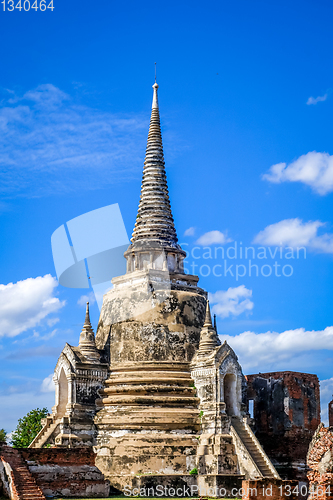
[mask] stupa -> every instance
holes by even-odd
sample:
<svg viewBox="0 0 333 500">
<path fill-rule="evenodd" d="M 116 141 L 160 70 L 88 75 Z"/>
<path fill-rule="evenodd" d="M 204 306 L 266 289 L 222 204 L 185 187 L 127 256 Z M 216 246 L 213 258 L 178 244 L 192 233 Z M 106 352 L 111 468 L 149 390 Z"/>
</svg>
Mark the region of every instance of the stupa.
<svg viewBox="0 0 333 500">
<path fill-rule="evenodd" d="M 130 484 L 135 474 L 184 474 L 195 467 L 195 449 L 200 423 L 198 406 L 199 402 L 191 375 L 190 363 L 199 344 L 201 328 L 204 322 L 206 305 L 206 292 L 198 287 L 198 277 L 185 274 L 183 264 L 186 254 L 179 245 L 170 205 L 164 161 L 157 92 L 159 87 L 155 82 L 149 131 L 143 172 L 141 196 L 135 225 L 130 245 L 125 254 L 127 261 L 127 273 L 112 280 L 114 287 L 104 297 L 96 338 L 97 348 L 102 349 L 110 345 L 110 373 L 96 405 L 100 408 L 94 420 L 97 428 L 96 464 L 106 476 L 112 471 L 112 484 L 121 488 L 126 484 Z"/>
<path fill-rule="evenodd" d="M 61 447 L 93 446 L 96 456 L 96 465 L 113 488 L 131 493 L 136 488 L 153 487 L 156 497 L 157 487 L 179 488 L 191 486 L 202 490 L 191 490 L 191 495 L 209 490 L 209 496 L 227 496 L 235 488 L 240 488 L 242 479 L 280 478 L 278 474 L 250 428 L 245 378 L 235 353 L 225 341 L 222 345 L 213 324 L 206 292 L 198 286 L 198 276 L 185 274 L 183 262 L 186 254 L 179 244 L 169 199 L 161 133 L 158 100 L 158 84 L 153 84 L 153 100 L 138 212 L 130 245 L 124 255 L 127 261 L 127 273 L 112 280 L 113 288 L 104 295 L 96 336 L 90 323 L 88 306 L 78 348 L 66 344 L 55 369 L 56 401 L 52 414 L 45 420 L 43 428 L 30 446 L 39 448 L 49 444 Z"/>
</svg>

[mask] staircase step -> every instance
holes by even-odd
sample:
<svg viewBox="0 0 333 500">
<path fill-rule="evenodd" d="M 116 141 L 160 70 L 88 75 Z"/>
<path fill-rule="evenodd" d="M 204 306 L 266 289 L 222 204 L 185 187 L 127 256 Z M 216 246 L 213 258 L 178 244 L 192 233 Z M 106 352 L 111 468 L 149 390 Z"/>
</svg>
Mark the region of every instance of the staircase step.
<svg viewBox="0 0 333 500">
<path fill-rule="evenodd" d="M 17 492 L 18 499 L 23 500 L 46 500 L 45 497 L 39 488 L 34 478 L 28 468 L 19 451 L 15 449 L 6 446 L 2 450 L 3 459 L 8 462 L 13 471 L 13 485 Z"/>
<path fill-rule="evenodd" d="M 23 493 L 19 494 L 20 496 L 20 500 L 22 499 L 23 500 L 31 498 L 34 500 L 36 499 L 37 500 L 37 499 L 41 500 L 46 497 L 42 496 L 38 496 L 37 493 L 32 493 L 31 495 L 21 494 Z"/>
<path fill-rule="evenodd" d="M 23 497 L 36 497 L 37 494 L 40 498 L 41 496 L 38 492 L 34 491 L 32 492 L 24 491 L 22 494 Z"/>
<path fill-rule="evenodd" d="M 243 443 L 259 470 L 263 477 L 269 477 L 273 479 L 274 475 L 269 467 L 262 454 L 258 445 L 251 434 L 240 419 L 235 416 L 232 420 L 232 424 L 239 437 Z"/>
</svg>

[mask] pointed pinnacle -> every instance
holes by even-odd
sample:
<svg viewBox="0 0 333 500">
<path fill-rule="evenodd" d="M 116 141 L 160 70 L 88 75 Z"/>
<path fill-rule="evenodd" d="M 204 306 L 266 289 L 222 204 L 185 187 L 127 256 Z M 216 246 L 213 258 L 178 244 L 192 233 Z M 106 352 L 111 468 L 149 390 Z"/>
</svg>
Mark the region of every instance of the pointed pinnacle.
<svg viewBox="0 0 333 500">
<path fill-rule="evenodd" d="M 202 328 L 200 333 L 199 352 L 200 355 L 206 355 L 213 351 L 217 346 L 222 345 L 216 331 L 213 326 L 211 316 L 209 302 L 207 299 L 206 309 L 206 313 L 205 322 Z"/>
<path fill-rule="evenodd" d="M 80 338 L 80 343 L 84 342 L 88 340 L 90 341 L 88 342 L 94 342 L 94 332 L 91 324 L 89 310 L 89 302 L 87 302 L 85 320 L 81 333 Z"/>
<path fill-rule="evenodd" d="M 91 322 L 90 320 L 89 303 L 88 301 L 86 304 L 86 310 L 85 321 L 83 327 L 83 328 L 88 327 L 92 328 Z"/>
<path fill-rule="evenodd" d="M 81 352 L 85 357 L 91 361 L 95 362 L 100 360 L 100 356 L 96 347 L 95 342 L 95 338 L 93 329 L 90 321 L 89 306 L 89 302 L 87 302 L 85 320 L 80 336 L 79 341 L 79 347 Z"/>
<path fill-rule="evenodd" d="M 137 217 L 131 240 L 132 244 L 136 244 L 149 241 L 160 245 L 169 246 L 176 249 L 181 250 L 178 241 L 170 204 L 164 160 L 162 139 L 157 94 L 158 85 L 156 82 L 153 86 L 154 93 L 153 98 L 151 115 L 143 173 L 141 189 L 141 193 Z"/>
<path fill-rule="evenodd" d="M 207 300 L 206 307 L 206 312 L 205 321 L 203 326 L 206 327 L 213 327 L 211 316 L 209 300 Z"/>
</svg>

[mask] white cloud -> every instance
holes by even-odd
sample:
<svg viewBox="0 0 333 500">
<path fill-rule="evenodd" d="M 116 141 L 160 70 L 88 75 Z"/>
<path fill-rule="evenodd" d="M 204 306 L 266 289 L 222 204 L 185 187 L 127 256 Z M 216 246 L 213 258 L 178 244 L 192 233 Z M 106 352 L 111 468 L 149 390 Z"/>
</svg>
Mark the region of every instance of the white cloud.
<svg viewBox="0 0 333 500">
<path fill-rule="evenodd" d="M 304 245 L 308 245 L 309 241 L 315 237 L 316 237 L 318 228 L 323 224 L 319 221 L 305 223 L 296 217 L 295 219 L 287 219 L 268 226 L 255 237 L 254 242 L 269 245 L 278 245 L 295 247 Z"/>
<path fill-rule="evenodd" d="M 25 93 L 22 98 L 18 98 L 18 97 L 10 99 L 10 102 L 13 103 L 20 101 L 33 101 L 42 108 L 46 107 L 51 108 L 60 104 L 65 101 L 70 99 L 68 95 L 53 85 L 51 84 L 42 84 L 36 88 Z"/>
<path fill-rule="evenodd" d="M 192 227 L 188 228 L 186 231 L 185 229 L 184 236 L 194 236 L 195 232 L 196 227 L 195 229 L 195 227 Z"/>
<path fill-rule="evenodd" d="M 225 244 L 232 241 L 232 239 L 228 238 L 226 234 L 223 233 L 218 230 L 214 230 L 209 232 L 208 232 L 199 237 L 199 239 L 195 242 L 199 245 L 206 246 L 214 244 Z"/>
<path fill-rule="evenodd" d="M 306 103 L 308 105 L 315 105 L 319 102 L 322 102 L 326 100 L 328 96 L 328 95 L 326 92 L 323 96 L 319 96 L 315 98 L 311 96 L 312 97 L 309 97 Z"/>
<path fill-rule="evenodd" d="M 60 300 L 54 296 L 54 289 L 58 284 L 55 278 L 48 274 L 43 277 L 31 278 L 15 283 L 10 283 L 6 285 L 0 284 L 0 336 L 4 336 L 13 337 L 37 325 L 50 314 L 55 312 L 65 305 L 65 302 Z"/>
<path fill-rule="evenodd" d="M 98 189 L 102 184 L 123 180 L 128 180 L 141 172 L 142 156 L 142 144 L 147 131 L 147 119 L 136 115 L 122 115 L 77 104 L 74 99 L 51 84 L 45 84 L 27 92 L 22 96 L 11 95 L 1 101 L 0 114 L 0 193 L 8 197 L 20 195 L 27 196 L 44 196 L 52 192 L 68 192 L 80 189 Z"/>
<path fill-rule="evenodd" d="M 95 295 L 94 292 L 90 292 L 89 294 L 85 295 L 83 295 L 78 299 L 77 304 L 81 306 L 86 306 L 86 304 L 88 301 L 90 305 L 94 304 L 96 301 Z"/>
<path fill-rule="evenodd" d="M 42 393 L 53 392 L 55 391 L 55 385 L 53 381 L 53 373 L 44 379 L 41 385 L 41 389 L 40 389 Z"/>
<path fill-rule="evenodd" d="M 247 331 L 235 336 L 224 335 L 220 338 L 227 341 L 237 354 L 244 369 L 255 371 L 257 366 L 262 371 L 276 368 L 281 369 L 294 369 L 295 365 L 295 358 L 308 354 L 313 358 L 313 351 L 328 350 L 333 350 L 333 326 L 330 326 L 321 331 L 307 331 L 303 328 L 285 331 L 281 333 L 268 331 L 264 333 L 256 333 L 251 331 Z"/>
<path fill-rule="evenodd" d="M 252 290 L 247 289 L 244 285 L 240 285 L 242 286 L 232 288 L 232 287 L 225 291 L 221 290 L 214 293 L 209 294 L 209 299 L 211 304 L 214 304 L 212 308 L 212 312 L 221 318 L 225 318 L 231 315 L 234 316 L 238 316 L 244 312 L 248 312 L 252 311 L 254 304 L 251 300 L 252 294 Z"/>
<path fill-rule="evenodd" d="M 286 219 L 274 224 L 269 225 L 262 231 L 257 234 L 254 239 L 254 243 L 265 245 L 269 245 L 288 246 L 293 248 L 300 247 L 306 247 L 312 250 L 324 253 L 333 253 L 333 234 L 327 233 L 318 236 L 318 229 L 325 225 L 325 223 L 318 221 L 303 222 L 299 217 L 294 219 Z"/>
<path fill-rule="evenodd" d="M 271 166 L 267 173 L 262 176 L 262 178 L 272 183 L 293 182 L 300 182 L 310 186 L 314 191 L 320 195 L 325 195 L 333 191 L 333 155 L 312 151 L 300 157 L 288 165 L 285 163 L 281 163 Z"/>
</svg>

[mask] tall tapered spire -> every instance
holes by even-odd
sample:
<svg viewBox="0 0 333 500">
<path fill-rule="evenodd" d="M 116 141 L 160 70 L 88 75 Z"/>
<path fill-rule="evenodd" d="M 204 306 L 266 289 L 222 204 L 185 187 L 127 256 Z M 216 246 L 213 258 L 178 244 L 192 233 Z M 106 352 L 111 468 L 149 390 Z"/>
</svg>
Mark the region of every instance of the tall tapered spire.
<svg viewBox="0 0 333 500">
<path fill-rule="evenodd" d="M 161 133 L 158 100 L 158 84 L 154 82 L 153 89 L 153 98 L 151 116 L 143 173 L 141 194 L 137 217 L 132 237 L 132 243 L 144 240 L 156 241 L 172 247 L 177 245 L 178 241 L 169 199 Z"/>
<path fill-rule="evenodd" d="M 133 232 L 130 246 L 125 255 L 128 260 L 135 253 L 147 251 L 151 253 L 157 249 L 164 252 L 165 261 L 167 261 L 167 254 L 173 253 L 176 261 L 175 269 L 168 269 L 173 271 L 182 272 L 182 262 L 186 254 L 179 245 L 171 209 L 169 197 L 165 167 L 159 112 L 158 95 L 158 84 L 155 82 L 153 86 L 153 97 L 151 115 L 143 173 L 141 189 L 141 194 L 135 226 Z M 140 259 L 137 259 L 135 269 L 141 269 Z M 130 262 L 128 269 L 133 272 L 133 266 Z"/>
</svg>

